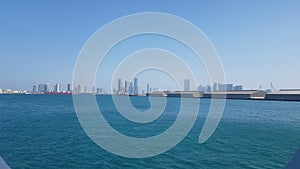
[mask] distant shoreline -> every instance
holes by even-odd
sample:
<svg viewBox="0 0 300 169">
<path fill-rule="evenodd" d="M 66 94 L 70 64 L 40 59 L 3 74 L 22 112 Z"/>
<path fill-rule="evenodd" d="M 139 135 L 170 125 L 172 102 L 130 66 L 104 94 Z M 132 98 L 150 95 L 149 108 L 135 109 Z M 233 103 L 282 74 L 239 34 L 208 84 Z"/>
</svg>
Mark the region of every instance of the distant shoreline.
<svg viewBox="0 0 300 169">
<path fill-rule="evenodd" d="M 159 96 L 135 95 L 122 95 L 104 94 L 96 94 L 88 93 L 84 93 L 82 94 L 73 94 L 75 95 L 86 95 L 105 96 L 115 96 L 122 97 L 126 96 L 133 97 L 157 97 L 176 98 L 183 98 L 206 99 L 204 100 L 213 99 L 217 99 L 236 100 L 244 100 L 263 101 L 273 101 L 296 102 L 300 102 L 300 95 L 295 99 L 282 98 L 274 96 L 276 97 L 272 98 L 230 98 L 226 97 L 226 99 L 223 95 L 224 98 L 216 97 L 194 97 L 178 96 L 174 97 L 174 96 Z M 49 93 L 0 93 L 0 97 L 2 95 L 33 95 L 58 96 L 69 96 L 74 95 L 71 93 L 55 93 L 57 94 Z"/>
</svg>

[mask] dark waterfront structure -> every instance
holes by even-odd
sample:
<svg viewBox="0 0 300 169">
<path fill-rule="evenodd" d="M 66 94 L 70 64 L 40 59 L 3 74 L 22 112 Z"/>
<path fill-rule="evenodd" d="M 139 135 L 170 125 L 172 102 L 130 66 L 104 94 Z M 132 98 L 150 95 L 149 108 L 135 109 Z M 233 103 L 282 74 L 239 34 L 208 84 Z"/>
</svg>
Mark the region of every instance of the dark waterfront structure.
<svg viewBox="0 0 300 169">
<path fill-rule="evenodd" d="M 167 91 L 153 92 L 149 94 L 146 95 L 149 96 L 154 96 L 169 97 L 173 97 L 192 98 L 205 98 L 228 99 L 251 100 L 260 100 L 265 99 L 266 95 L 266 93 L 265 91 L 253 90 L 243 90 L 239 91 L 222 91 L 212 92 L 192 91 Z"/>
<path fill-rule="evenodd" d="M 204 93 L 205 92 L 197 91 L 176 91 L 172 92 L 168 91 L 169 92 L 166 92 L 167 97 L 175 97 L 190 98 L 198 98 L 203 97 Z"/>
<path fill-rule="evenodd" d="M 266 95 L 266 93 L 265 91 L 251 90 L 243 90 L 241 91 L 236 91 L 212 92 L 205 93 L 203 96 L 205 98 L 216 98 L 237 99 L 245 100 L 256 99 L 264 99 Z"/>
<path fill-rule="evenodd" d="M 300 101 L 300 89 L 282 89 L 278 91 L 274 91 L 270 93 L 268 93 L 266 94 L 266 98 L 265 98 L 266 100 L 283 101 Z"/>
<path fill-rule="evenodd" d="M 199 98 L 203 97 L 204 93 L 205 92 L 197 91 L 153 91 L 155 92 L 147 93 L 146 92 L 146 96 L 161 97 L 172 97 L 181 98 L 179 97 L 184 98 Z"/>
</svg>

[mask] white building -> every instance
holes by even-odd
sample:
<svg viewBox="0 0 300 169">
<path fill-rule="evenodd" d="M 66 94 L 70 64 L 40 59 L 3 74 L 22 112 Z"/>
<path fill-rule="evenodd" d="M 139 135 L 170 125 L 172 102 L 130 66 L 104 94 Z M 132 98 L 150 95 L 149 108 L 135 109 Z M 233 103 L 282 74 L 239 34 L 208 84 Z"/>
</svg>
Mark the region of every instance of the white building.
<svg viewBox="0 0 300 169">
<path fill-rule="evenodd" d="M 60 84 L 55 84 L 54 86 L 54 90 L 52 91 L 56 92 L 60 92 Z"/>
</svg>

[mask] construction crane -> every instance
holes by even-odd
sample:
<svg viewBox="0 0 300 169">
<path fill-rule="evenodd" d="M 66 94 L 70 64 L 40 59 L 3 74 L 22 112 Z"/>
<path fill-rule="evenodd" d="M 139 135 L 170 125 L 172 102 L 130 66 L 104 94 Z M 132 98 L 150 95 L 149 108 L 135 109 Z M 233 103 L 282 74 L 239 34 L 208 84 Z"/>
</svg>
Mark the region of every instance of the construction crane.
<svg viewBox="0 0 300 169">
<path fill-rule="evenodd" d="M 271 91 L 275 91 L 275 89 L 271 81 L 270 83 L 270 87 Z"/>
</svg>

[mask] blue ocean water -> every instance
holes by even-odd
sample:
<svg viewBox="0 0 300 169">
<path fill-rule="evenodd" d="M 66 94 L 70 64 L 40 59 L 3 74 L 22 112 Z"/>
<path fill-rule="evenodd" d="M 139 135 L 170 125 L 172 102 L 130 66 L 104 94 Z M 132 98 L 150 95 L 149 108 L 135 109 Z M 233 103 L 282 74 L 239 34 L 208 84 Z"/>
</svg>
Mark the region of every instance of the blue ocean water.
<svg viewBox="0 0 300 169">
<path fill-rule="evenodd" d="M 73 107 L 72 96 L 66 95 L 0 95 L 0 155 L 11 168 L 21 169 L 26 168 L 31 169 L 38 168 L 71 168 L 75 169 L 92 168 L 215 168 L 231 168 L 283 168 L 293 156 L 300 147 L 300 102 L 280 102 L 236 100 L 227 100 L 222 120 L 212 137 L 203 144 L 198 144 L 198 138 L 210 104 L 210 99 L 201 99 L 200 111 L 194 127 L 183 141 L 169 151 L 154 157 L 142 159 L 136 159 L 126 158 L 111 154 L 95 144 L 84 132 L 79 123 Z M 180 108 L 180 98 L 168 98 L 166 110 L 162 116 L 153 123 L 146 125 L 137 125 L 132 123 L 120 116 L 114 106 L 110 96 L 97 96 L 99 106 L 108 122 L 117 130 L 129 136 L 142 137 L 147 137 L 155 135 L 165 130 L 173 123 Z M 131 97 L 132 104 L 138 109 L 145 110 L 150 107 L 147 97 Z M 194 104 L 193 98 L 189 101 Z"/>
</svg>

